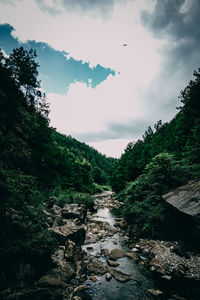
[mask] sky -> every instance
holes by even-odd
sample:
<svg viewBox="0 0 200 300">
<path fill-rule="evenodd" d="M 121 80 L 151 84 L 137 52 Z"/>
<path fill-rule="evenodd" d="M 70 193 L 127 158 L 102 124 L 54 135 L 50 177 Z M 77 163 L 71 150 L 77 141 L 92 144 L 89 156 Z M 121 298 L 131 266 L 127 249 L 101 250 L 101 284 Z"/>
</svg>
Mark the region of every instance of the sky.
<svg viewBox="0 0 200 300">
<path fill-rule="evenodd" d="M 77 139 L 90 145 L 107 156 L 120 157 L 129 142 L 135 141 L 141 137 L 149 125 L 153 126 L 158 120 L 169 122 L 177 112 L 176 107 L 181 105 L 178 96 L 192 78 L 193 71 L 199 68 L 200 38 L 200 0 L 46 0 L 0 0 L 0 45 L 7 56 L 15 48 L 21 46 L 27 49 L 36 49 L 40 66 L 39 70 L 42 88 L 45 92 L 50 106 L 50 125 L 63 134 L 70 135 Z"/>
</svg>

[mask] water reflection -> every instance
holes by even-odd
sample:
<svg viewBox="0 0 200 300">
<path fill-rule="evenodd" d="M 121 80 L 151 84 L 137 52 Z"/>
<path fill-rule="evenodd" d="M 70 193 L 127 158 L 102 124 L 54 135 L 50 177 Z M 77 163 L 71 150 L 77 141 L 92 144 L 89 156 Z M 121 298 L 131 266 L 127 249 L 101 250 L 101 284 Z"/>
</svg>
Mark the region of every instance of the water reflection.
<svg viewBox="0 0 200 300">
<path fill-rule="evenodd" d="M 92 282 L 91 280 L 87 280 L 85 283 L 88 288 L 87 290 L 87 294 L 91 299 L 96 300 L 145 300 L 152 299 L 150 295 L 147 292 L 147 288 L 154 288 L 153 282 L 149 274 L 143 267 L 136 264 L 134 260 L 125 257 L 117 260 L 119 264 L 118 269 L 124 272 L 132 274 L 132 278 L 129 282 L 123 283 L 118 281 L 113 278 L 109 281 L 106 280 L 106 275 L 100 277 L 96 276 L 98 280 L 97 282 Z M 83 246 L 83 249 L 96 259 L 106 264 L 106 258 L 100 255 L 101 253 L 101 249 L 107 248 L 107 249 L 111 250 L 115 248 L 119 248 L 126 251 L 128 250 L 124 240 L 124 232 L 118 232 L 112 236 L 108 236 L 104 241 L 100 241 L 89 245 L 91 247 L 87 248 L 88 245 Z M 97 220 L 107 222 L 111 225 L 114 225 L 116 222 L 115 218 L 107 207 L 101 207 L 93 217 L 94 220 Z"/>
</svg>

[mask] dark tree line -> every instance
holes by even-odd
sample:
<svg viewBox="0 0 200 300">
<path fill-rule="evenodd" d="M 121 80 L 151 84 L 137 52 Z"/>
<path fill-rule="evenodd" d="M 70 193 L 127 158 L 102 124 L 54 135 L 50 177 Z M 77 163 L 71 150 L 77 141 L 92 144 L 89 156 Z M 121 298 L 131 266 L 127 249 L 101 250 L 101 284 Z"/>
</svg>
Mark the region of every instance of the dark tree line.
<svg viewBox="0 0 200 300">
<path fill-rule="evenodd" d="M 151 162 L 152 158 L 156 155 L 162 152 L 168 152 L 174 155 L 177 160 L 184 160 L 184 164 L 188 164 L 188 168 L 193 168 L 193 177 L 198 176 L 199 172 L 200 157 L 199 153 L 200 147 L 200 70 L 194 72 L 195 79 L 190 81 L 187 87 L 182 92 L 181 90 L 180 98 L 182 105 L 178 109 L 179 111 L 175 117 L 168 123 L 163 124 L 161 120 L 156 123 L 153 128 L 149 127 L 144 133 L 143 138 L 134 143 L 129 143 L 126 148 L 124 153 L 118 162 L 112 176 L 112 187 L 117 192 L 121 191 L 126 185 L 126 183 L 135 180 L 140 175 L 141 175 L 146 165 Z"/>
<path fill-rule="evenodd" d="M 200 243 L 198 227 L 193 218 L 183 214 L 174 209 L 162 199 L 162 195 L 166 193 L 172 188 L 179 186 L 186 183 L 190 180 L 200 179 L 200 70 L 194 72 L 194 80 L 191 80 L 186 88 L 181 92 L 180 97 L 181 105 L 177 114 L 169 123 L 162 124 L 162 121 L 158 121 L 153 128 L 149 127 L 144 133 L 143 138 L 134 143 L 129 143 L 124 153 L 118 161 L 114 169 L 112 179 L 112 187 L 118 194 L 118 198 L 124 202 L 122 213 L 123 215 L 131 225 L 133 235 L 137 237 L 147 237 L 163 239 L 182 240 L 191 246 L 198 247 Z"/>
<path fill-rule="evenodd" d="M 55 242 L 47 230 L 45 217 L 42 212 L 44 203 L 51 194 L 71 202 L 83 202 L 87 205 L 92 205 L 91 198 L 86 194 L 78 193 L 93 193 L 101 190 L 100 184 L 108 184 L 114 159 L 107 158 L 85 144 L 79 142 L 72 138 L 60 134 L 50 127 L 48 117 L 49 109 L 45 95 L 41 92 L 36 54 L 34 50 L 25 51 L 22 47 L 14 50 L 7 59 L 0 50 L 0 233 L 1 237 L 0 246 L 0 263 L 2 267 L 1 271 L 6 274 L 14 273 L 13 266 L 17 263 L 22 262 L 34 264 L 40 268 L 49 266 L 50 254 L 55 249 Z M 99 169 L 102 178 L 96 178 L 95 169 Z M 0 285 L 4 283 L 4 278 L 0 278 Z"/>
</svg>

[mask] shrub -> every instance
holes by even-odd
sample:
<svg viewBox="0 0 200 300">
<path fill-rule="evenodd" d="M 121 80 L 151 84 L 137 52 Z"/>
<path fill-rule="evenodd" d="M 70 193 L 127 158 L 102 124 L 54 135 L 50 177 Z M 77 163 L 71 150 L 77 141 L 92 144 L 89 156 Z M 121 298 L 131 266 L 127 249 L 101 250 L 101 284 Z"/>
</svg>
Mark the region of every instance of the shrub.
<svg viewBox="0 0 200 300">
<path fill-rule="evenodd" d="M 92 209 L 94 205 L 94 200 L 92 196 L 86 193 L 82 193 L 71 190 L 67 190 L 67 191 L 60 190 L 53 194 L 57 197 L 56 204 L 62 207 L 66 204 L 73 203 L 82 204 L 86 205 L 88 209 Z"/>
<path fill-rule="evenodd" d="M 119 194 L 117 198 L 124 201 L 124 204 L 122 212 L 124 216 L 131 225 L 132 223 L 132 230 L 136 236 L 147 236 L 155 238 L 163 238 L 165 231 L 161 230 L 161 224 L 167 223 L 169 218 L 168 213 L 168 208 L 165 202 L 162 198 L 162 194 L 167 193 L 169 189 L 184 183 L 187 179 L 185 169 L 180 162 L 176 161 L 173 156 L 167 153 L 162 153 L 155 156 L 152 160 L 146 167 L 143 174 L 137 178 L 134 182 L 129 183 L 125 189 Z M 168 224 L 170 226 L 174 224 Z"/>
</svg>

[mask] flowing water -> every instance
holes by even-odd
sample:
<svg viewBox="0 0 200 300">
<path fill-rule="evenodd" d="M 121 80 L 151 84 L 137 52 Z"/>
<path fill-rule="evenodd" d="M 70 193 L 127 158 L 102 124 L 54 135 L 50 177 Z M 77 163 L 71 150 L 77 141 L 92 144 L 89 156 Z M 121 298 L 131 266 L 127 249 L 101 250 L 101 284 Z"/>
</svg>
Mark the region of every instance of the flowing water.
<svg viewBox="0 0 200 300">
<path fill-rule="evenodd" d="M 100 276 L 95 277 L 99 280 L 95 282 L 88 279 L 84 284 L 88 287 L 86 294 L 89 296 L 84 299 L 103 300 L 145 300 L 152 299 L 150 294 L 146 290 L 155 288 L 150 274 L 140 265 L 136 264 L 134 260 L 127 257 L 123 257 L 125 258 L 118 259 L 119 266 L 115 268 L 124 272 L 132 274 L 132 279 L 127 282 L 120 282 L 112 278 L 109 282 L 106 278 L 106 275 Z M 110 250 L 115 248 L 119 248 L 124 250 L 128 252 L 128 246 L 126 245 L 125 232 L 121 230 L 112 236 L 107 236 L 104 241 L 100 241 L 89 245 L 90 247 L 88 250 L 87 245 L 83 246 L 83 248 L 90 256 L 94 256 L 95 260 L 99 260 L 107 265 L 106 258 L 100 255 L 101 249 L 106 248 Z M 105 221 L 113 226 L 116 222 L 115 218 L 107 207 L 99 207 L 96 214 L 92 216 L 94 220 Z"/>
</svg>

